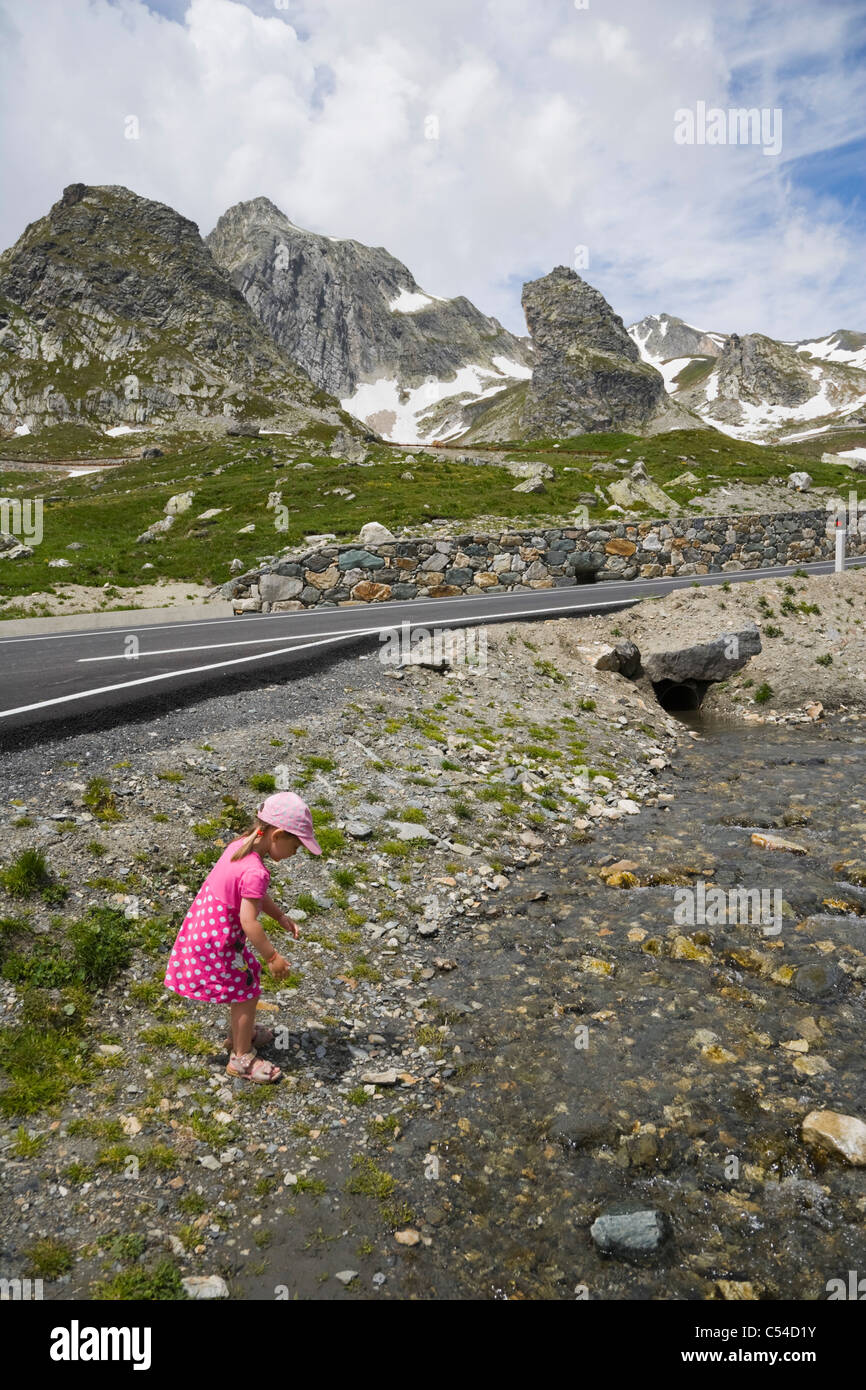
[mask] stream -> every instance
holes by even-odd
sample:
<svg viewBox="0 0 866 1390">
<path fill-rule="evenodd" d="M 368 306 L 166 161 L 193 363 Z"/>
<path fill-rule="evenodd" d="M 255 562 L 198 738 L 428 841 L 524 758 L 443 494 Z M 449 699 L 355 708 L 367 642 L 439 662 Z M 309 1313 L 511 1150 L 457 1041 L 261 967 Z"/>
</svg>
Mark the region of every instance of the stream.
<svg viewBox="0 0 866 1390">
<path fill-rule="evenodd" d="M 862 1060 L 866 966 L 866 744 L 855 723 L 753 727 L 702 722 L 699 713 L 660 786 L 674 798 L 623 820 L 600 822 L 590 838 L 512 876 L 509 887 L 452 922 L 438 943 L 459 967 L 432 983 L 451 1067 L 432 1107 L 405 1105 L 394 1141 L 368 1153 L 394 1183 L 419 1243 L 402 1249 L 370 1195 L 306 1198 L 278 1223 L 264 1263 L 236 1272 L 246 1297 L 271 1298 L 278 1283 L 294 1298 L 347 1296 L 327 1271 L 356 1270 L 349 1296 L 432 1299 L 707 1299 L 736 1284 L 739 1297 L 825 1300 L 827 1280 L 866 1270 L 866 1173 L 805 1145 L 799 1129 L 807 1112 L 826 1109 L 866 1117 Z M 649 1253 L 622 1256 L 601 1251 L 589 1231 L 597 1216 L 637 1208 L 661 1213 L 666 1238 Z M 321 1173 L 343 1193 L 351 1158 L 331 1131 Z M 763 891 L 779 913 L 762 921 L 726 895 L 734 888 Z M 752 834 L 779 836 L 806 854 L 753 844 Z M 720 913 L 716 888 L 742 909 Z"/>
</svg>

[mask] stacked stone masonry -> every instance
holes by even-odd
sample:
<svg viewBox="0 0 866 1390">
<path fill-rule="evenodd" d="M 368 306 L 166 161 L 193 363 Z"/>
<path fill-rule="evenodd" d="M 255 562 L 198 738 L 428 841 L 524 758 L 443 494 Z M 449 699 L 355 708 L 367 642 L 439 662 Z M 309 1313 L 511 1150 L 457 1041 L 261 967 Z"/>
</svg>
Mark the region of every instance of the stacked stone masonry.
<svg viewBox="0 0 866 1390">
<path fill-rule="evenodd" d="M 500 593 L 516 589 L 547 589 L 591 582 L 743 571 L 811 562 L 832 557 L 835 545 L 833 516 L 824 508 L 809 511 L 714 518 L 701 517 L 634 523 L 608 523 L 582 528 L 565 527 L 463 534 L 450 538 L 405 538 L 370 546 L 328 544 L 312 550 L 294 552 L 230 580 L 219 592 L 235 601 L 236 607 L 254 611 L 290 611 L 316 606 L 352 606 L 374 602 Z M 866 513 L 848 528 L 847 553 L 866 554 Z"/>
</svg>

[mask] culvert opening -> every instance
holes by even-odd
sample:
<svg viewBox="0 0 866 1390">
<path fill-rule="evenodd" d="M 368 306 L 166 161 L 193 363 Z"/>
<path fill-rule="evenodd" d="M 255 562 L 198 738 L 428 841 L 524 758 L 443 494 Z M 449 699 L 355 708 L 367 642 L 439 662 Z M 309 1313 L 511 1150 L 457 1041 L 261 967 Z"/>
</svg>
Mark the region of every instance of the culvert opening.
<svg viewBox="0 0 866 1390">
<path fill-rule="evenodd" d="M 707 688 L 706 684 L 698 682 L 685 682 L 662 681 L 653 683 L 656 697 L 662 708 L 670 712 L 696 710 L 700 708 Z"/>
</svg>

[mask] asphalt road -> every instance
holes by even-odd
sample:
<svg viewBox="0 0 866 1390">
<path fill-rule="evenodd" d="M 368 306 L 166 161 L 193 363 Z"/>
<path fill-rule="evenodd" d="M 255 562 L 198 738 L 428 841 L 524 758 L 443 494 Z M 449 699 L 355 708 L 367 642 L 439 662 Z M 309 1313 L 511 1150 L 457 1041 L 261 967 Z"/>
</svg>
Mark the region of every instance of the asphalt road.
<svg viewBox="0 0 866 1390">
<path fill-rule="evenodd" d="M 651 595 L 698 584 L 734 583 L 790 575 L 796 567 L 816 574 L 832 572 L 833 561 L 801 566 L 660 579 L 612 582 L 512 593 L 503 596 L 397 602 L 360 608 L 315 610 L 135 626 L 135 615 L 118 613 L 116 627 L 0 639 L 0 732 L 4 734 L 57 720 L 84 719 L 90 714 L 123 709 L 155 695 L 188 697 L 198 689 L 210 696 L 233 676 L 269 680 L 291 673 L 293 665 L 308 665 L 311 657 L 359 642 L 378 644 L 379 634 L 409 624 L 410 628 L 459 627 L 494 622 L 596 614 L 626 608 Z M 866 563 L 866 557 L 849 561 L 848 567 Z"/>
</svg>

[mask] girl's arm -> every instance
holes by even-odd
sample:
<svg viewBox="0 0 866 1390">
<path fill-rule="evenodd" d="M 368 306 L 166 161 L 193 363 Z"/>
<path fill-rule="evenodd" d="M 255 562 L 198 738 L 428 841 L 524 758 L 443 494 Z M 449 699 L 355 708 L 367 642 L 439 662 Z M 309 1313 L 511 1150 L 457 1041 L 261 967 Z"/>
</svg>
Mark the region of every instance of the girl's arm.
<svg viewBox="0 0 866 1390">
<path fill-rule="evenodd" d="M 286 930 L 291 932 L 294 938 L 297 939 L 299 932 L 297 925 L 267 894 L 262 901 L 262 910 Z"/>
<path fill-rule="evenodd" d="M 280 954 L 273 945 L 259 920 L 259 915 L 269 900 L 242 897 L 240 909 L 240 920 L 243 931 L 259 955 L 263 958 L 278 979 L 288 971 L 288 962 Z"/>
</svg>

